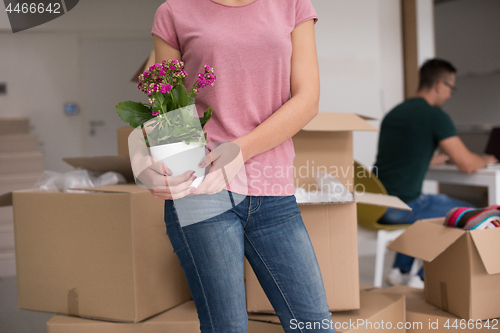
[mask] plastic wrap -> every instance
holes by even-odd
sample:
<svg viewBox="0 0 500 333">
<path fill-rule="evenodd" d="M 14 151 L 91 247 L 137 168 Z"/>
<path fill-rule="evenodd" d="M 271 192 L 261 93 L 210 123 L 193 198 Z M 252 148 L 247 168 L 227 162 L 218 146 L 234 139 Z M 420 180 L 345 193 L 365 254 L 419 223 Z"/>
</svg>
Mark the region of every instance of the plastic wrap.
<svg viewBox="0 0 500 333">
<path fill-rule="evenodd" d="M 41 177 L 37 181 L 34 186 L 35 189 L 45 192 L 70 192 L 68 193 L 86 192 L 82 190 L 73 190 L 73 188 L 94 187 L 108 185 L 124 184 L 126 181 L 123 175 L 115 172 L 108 172 L 101 174 L 94 173 L 84 169 L 77 169 L 64 173 L 60 173 L 52 171 L 44 171 Z"/>
</svg>

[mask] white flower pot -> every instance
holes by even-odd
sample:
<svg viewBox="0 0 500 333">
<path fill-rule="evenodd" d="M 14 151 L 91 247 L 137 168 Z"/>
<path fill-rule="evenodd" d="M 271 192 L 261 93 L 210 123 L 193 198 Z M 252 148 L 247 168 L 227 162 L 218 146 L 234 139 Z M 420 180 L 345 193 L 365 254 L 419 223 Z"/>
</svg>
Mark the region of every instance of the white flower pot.
<svg viewBox="0 0 500 333">
<path fill-rule="evenodd" d="M 160 162 L 171 170 L 174 176 L 178 176 L 190 170 L 195 171 L 195 176 L 197 177 L 191 186 L 198 187 L 204 179 L 205 173 L 205 168 L 198 167 L 199 162 L 205 155 L 205 147 L 199 143 L 191 143 L 188 145 L 183 142 L 176 143 L 173 143 L 150 147 L 150 151 L 153 158 Z"/>
</svg>

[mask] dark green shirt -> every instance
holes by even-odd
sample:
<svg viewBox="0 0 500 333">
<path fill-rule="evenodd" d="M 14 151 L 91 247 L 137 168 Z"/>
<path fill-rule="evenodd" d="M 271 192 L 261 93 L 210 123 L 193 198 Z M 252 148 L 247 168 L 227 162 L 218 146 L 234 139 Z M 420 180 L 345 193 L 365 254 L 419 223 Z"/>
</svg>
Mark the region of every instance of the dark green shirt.
<svg viewBox="0 0 500 333">
<path fill-rule="evenodd" d="M 382 122 L 379 139 L 377 159 L 373 170 L 387 190 L 388 194 L 397 196 L 402 200 L 408 203 L 416 199 L 421 193 L 422 184 L 430 162 L 439 142 L 444 139 L 456 135 L 456 129 L 450 118 L 441 108 L 430 106 L 424 98 L 412 98 L 398 105 L 385 116 Z"/>
</svg>

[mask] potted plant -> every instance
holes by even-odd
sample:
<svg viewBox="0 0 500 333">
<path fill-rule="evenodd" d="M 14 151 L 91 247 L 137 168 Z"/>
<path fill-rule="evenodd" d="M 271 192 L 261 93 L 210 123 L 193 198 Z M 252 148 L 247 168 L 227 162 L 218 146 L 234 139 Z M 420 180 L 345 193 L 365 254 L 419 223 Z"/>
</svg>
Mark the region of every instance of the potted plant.
<svg viewBox="0 0 500 333">
<path fill-rule="evenodd" d="M 149 104 L 130 101 L 121 102 L 116 105 L 115 110 L 123 121 L 140 130 L 144 133 L 144 141 L 149 148 L 151 156 L 156 160 L 161 162 L 171 170 L 174 176 L 178 176 L 189 170 L 194 170 L 197 178 L 193 184 L 196 188 L 204 178 L 205 169 L 198 167 L 198 162 L 205 156 L 206 134 L 203 129 L 213 113 L 211 106 L 205 111 L 203 117 L 198 117 L 195 105 L 195 98 L 199 89 L 213 84 L 216 78 L 211 67 L 206 65 L 203 73 L 198 74 L 197 79 L 189 91 L 184 86 L 183 79 L 189 74 L 184 71 L 184 63 L 176 60 L 165 60 L 152 66 L 145 72 L 139 76 L 138 88 L 149 96 Z"/>
</svg>

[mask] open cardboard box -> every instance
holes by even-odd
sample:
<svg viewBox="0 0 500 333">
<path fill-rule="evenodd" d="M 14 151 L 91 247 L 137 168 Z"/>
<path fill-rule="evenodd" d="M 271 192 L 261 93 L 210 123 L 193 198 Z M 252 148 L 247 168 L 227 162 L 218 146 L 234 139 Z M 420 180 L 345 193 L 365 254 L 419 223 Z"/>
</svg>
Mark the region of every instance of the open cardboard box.
<svg viewBox="0 0 500 333">
<path fill-rule="evenodd" d="M 150 192 L 133 184 L 89 188 L 87 193 L 49 193 L 32 190 L 17 191 L 0 196 L 0 206 L 13 205 L 18 298 L 18 306 L 22 309 L 43 311 L 116 321 L 137 322 L 187 301 L 191 296 L 183 271 L 165 232 L 164 213 L 164 201 L 151 196 Z M 93 171 L 115 171 L 123 173 L 129 180 L 133 178 L 128 157 L 104 157 L 65 159 L 73 166 L 86 168 Z"/>
<path fill-rule="evenodd" d="M 335 328 L 337 333 L 366 332 L 405 332 L 404 326 L 405 318 L 405 299 L 404 295 L 361 290 L 360 295 L 361 304 L 360 309 L 333 313 L 331 319 Z M 256 321 L 265 322 L 280 329 L 275 332 L 285 332 L 281 326 L 279 319 L 276 315 L 260 314 L 249 314 L 249 322 Z M 290 323 L 293 330 L 294 326 L 299 331 L 298 323 Z M 327 325 L 332 325 L 330 321 Z"/>
<path fill-rule="evenodd" d="M 430 331 L 438 333 L 453 332 L 460 332 L 464 333 L 481 332 L 496 330 L 500 329 L 500 324 L 498 319 L 483 321 L 467 321 L 442 310 L 425 301 L 423 290 L 412 288 L 405 286 L 395 286 L 385 289 L 374 289 L 373 292 L 391 293 L 405 295 L 406 305 L 406 320 L 407 324 L 406 333 L 419 333 L 425 331 Z"/>
<path fill-rule="evenodd" d="M 360 304 L 359 293 L 359 278 L 357 232 L 357 202 L 409 210 L 410 208 L 397 197 L 365 193 L 361 195 L 354 195 L 354 202 L 334 203 L 302 203 L 298 205 L 306 228 L 311 239 L 322 275 L 329 307 L 331 311 L 359 309 Z M 317 189 L 315 177 L 318 171 L 325 170 L 338 178 L 347 189 L 352 192 L 354 180 L 353 151 L 353 131 L 377 130 L 358 115 L 341 113 L 319 113 L 314 119 L 293 137 L 296 155 L 294 165 L 296 172 L 295 187 Z M 245 274 L 247 301 L 247 311 L 273 313 L 273 309 L 248 262 L 245 262 Z"/>
<path fill-rule="evenodd" d="M 468 231 L 443 225 L 444 218 L 418 221 L 405 230 L 401 236 L 388 245 L 389 249 L 424 260 L 425 299 L 430 303 L 463 319 L 483 320 L 500 317 L 500 261 L 498 257 L 500 253 L 500 228 L 494 229 Z"/>
</svg>

